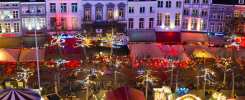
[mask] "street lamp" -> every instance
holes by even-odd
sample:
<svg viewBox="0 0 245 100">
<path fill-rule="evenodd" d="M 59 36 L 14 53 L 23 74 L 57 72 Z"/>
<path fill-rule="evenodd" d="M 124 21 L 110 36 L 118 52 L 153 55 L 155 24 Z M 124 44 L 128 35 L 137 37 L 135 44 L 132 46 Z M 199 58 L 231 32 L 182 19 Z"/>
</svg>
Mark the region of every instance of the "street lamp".
<svg viewBox="0 0 245 100">
<path fill-rule="evenodd" d="M 41 29 L 39 27 L 38 28 L 36 24 L 37 22 L 38 24 L 37 19 L 35 16 L 34 22 L 34 24 L 35 22 L 34 27 L 29 27 L 28 30 L 30 30 L 34 29 L 35 44 L 36 54 L 36 61 L 37 71 L 38 85 L 38 89 L 42 88 L 41 87 L 40 82 L 40 71 L 39 56 L 39 50 L 38 45 L 37 34 L 37 30 Z"/>
</svg>

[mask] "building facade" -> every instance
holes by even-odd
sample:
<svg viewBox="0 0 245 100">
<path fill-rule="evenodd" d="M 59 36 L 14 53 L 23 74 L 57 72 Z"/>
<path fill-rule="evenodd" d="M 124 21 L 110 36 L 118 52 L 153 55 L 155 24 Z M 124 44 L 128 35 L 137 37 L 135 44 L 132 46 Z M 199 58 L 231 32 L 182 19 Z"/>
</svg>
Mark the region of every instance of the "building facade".
<svg viewBox="0 0 245 100">
<path fill-rule="evenodd" d="M 226 29 L 227 24 L 229 24 L 231 20 L 231 19 L 233 16 L 234 6 L 232 5 L 216 4 L 212 4 L 210 7 L 209 22 L 208 32 L 224 32 L 228 31 Z"/>
<path fill-rule="evenodd" d="M 20 2 L 16 1 L 2 1 L 4 2 L 0 2 L 0 37 L 17 37 L 22 35 L 21 26 L 20 8 Z"/>
<path fill-rule="evenodd" d="M 130 0 L 128 1 L 127 22 L 127 29 L 130 30 L 137 30 L 141 29 L 142 30 L 146 29 L 150 29 L 154 30 L 156 27 L 156 20 L 157 6 L 156 8 L 157 3 L 156 0 Z"/>
<path fill-rule="evenodd" d="M 112 31 L 113 30 L 118 32 L 122 32 L 125 31 L 126 24 L 127 8 L 127 0 L 82 0 L 81 3 L 81 12 L 82 12 L 80 16 L 81 16 L 82 20 L 81 25 L 82 23 L 82 30 L 83 32 L 92 33 L 111 33 Z"/>
<path fill-rule="evenodd" d="M 189 31 L 204 32 L 208 32 L 208 28 L 209 22 L 208 24 L 209 14 L 209 10 L 211 3 L 212 5 L 212 0 L 184 0 L 183 14 L 182 25 L 182 31 Z"/>
<path fill-rule="evenodd" d="M 241 34 L 245 35 L 245 4 L 244 0 L 240 0 L 238 4 L 239 5 L 235 5 L 234 10 L 234 18 L 238 20 L 239 24 L 238 22 L 237 29 L 235 31 L 235 33 Z"/>
<path fill-rule="evenodd" d="M 21 16 L 22 25 L 21 26 L 23 35 L 33 35 L 36 30 L 37 35 L 38 34 L 46 34 L 46 9 L 45 0 L 39 0 L 37 1 L 27 1 L 21 2 L 20 12 Z"/>
<path fill-rule="evenodd" d="M 82 12 L 81 7 L 82 9 L 81 1 L 79 0 L 46 0 L 46 14 L 47 26 L 47 30 L 49 33 L 50 34 L 58 34 L 61 32 L 69 34 L 70 33 L 75 33 L 81 29 L 81 21 Z"/>
<path fill-rule="evenodd" d="M 245 31 L 244 32 L 245 26 L 244 28 L 245 22 L 245 4 L 244 0 L 227 0 L 229 1 L 223 0 L 213 0 L 213 2 L 211 6 L 210 7 L 209 22 L 209 24 L 210 22 L 208 31 L 211 32 L 217 32 L 234 33 L 244 33 Z"/>
<path fill-rule="evenodd" d="M 175 31 L 176 32 L 181 31 L 181 24 L 183 8 L 183 0 L 158 0 L 157 2 L 156 19 L 156 31 L 160 32 L 164 31 L 163 32 Z"/>
</svg>

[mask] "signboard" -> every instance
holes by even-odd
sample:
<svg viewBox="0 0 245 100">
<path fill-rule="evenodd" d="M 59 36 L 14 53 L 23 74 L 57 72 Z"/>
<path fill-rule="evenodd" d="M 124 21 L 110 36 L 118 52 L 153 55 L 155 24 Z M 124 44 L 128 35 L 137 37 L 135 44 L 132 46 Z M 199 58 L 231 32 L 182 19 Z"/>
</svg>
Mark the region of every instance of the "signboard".
<svg viewBox="0 0 245 100">
<path fill-rule="evenodd" d="M 16 34 L 6 33 L 8 34 L 0 34 L 0 37 L 16 37 Z"/>
</svg>

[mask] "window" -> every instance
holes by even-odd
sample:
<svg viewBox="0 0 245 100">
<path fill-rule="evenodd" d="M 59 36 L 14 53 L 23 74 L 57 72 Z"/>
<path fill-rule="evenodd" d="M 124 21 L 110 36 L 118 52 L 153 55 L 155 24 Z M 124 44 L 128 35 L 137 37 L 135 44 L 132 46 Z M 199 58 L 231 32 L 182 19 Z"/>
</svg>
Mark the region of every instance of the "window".
<svg viewBox="0 0 245 100">
<path fill-rule="evenodd" d="M 175 18 L 175 26 L 179 26 L 180 24 L 180 13 L 176 13 Z"/>
<path fill-rule="evenodd" d="M 157 16 L 157 26 L 161 26 L 162 24 L 162 13 L 158 13 Z"/>
<path fill-rule="evenodd" d="M 199 0 L 193 0 L 194 5 L 195 4 L 198 4 L 199 2 Z"/>
<path fill-rule="evenodd" d="M 14 32 L 19 32 L 20 31 L 20 27 L 19 23 L 14 23 Z"/>
<path fill-rule="evenodd" d="M 76 17 L 72 17 L 72 29 L 76 30 L 77 28 L 78 23 L 77 25 L 77 23 L 78 21 Z"/>
<path fill-rule="evenodd" d="M 153 28 L 154 22 L 154 18 L 149 18 L 149 28 Z"/>
<path fill-rule="evenodd" d="M 139 28 L 142 29 L 144 28 L 144 18 L 140 18 L 139 21 Z"/>
<path fill-rule="evenodd" d="M 207 10 L 202 10 L 201 15 L 202 17 L 206 17 L 208 14 Z"/>
<path fill-rule="evenodd" d="M 183 15 L 189 16 L 189 9 L 187 8 L 185 8 L 183 12 Z"/>
<path fill-rule="evenodd" d="M 140 7 L 140 13 L 144 13 L 145 11 L 145 7 Z"/>
<path fill-rule="evenodd" d="M 103 13 L 103 8 L 101 7 L 96 7 L 96 20 L 102 20 L 103 19 L 103 15 L 102 17 Z"/>
<path fill-rule="evenodd" d="M 128 27 L 129 29 L 133 29 L 134 25 L 134 19 L 133 18 L 129 18 Z"/>
<path fill-rule="evenodd" d="M 19 16 L 19 15 L 18 11 L 13 11 L 13 18 L 18 18 Z"/>
<path fill-rule="evenodd" d="M 197 17 L 198 15 L 199 14 L 197 9 L 193 9 L 192 12 L 192 16 Z"/>
<path fill-rule="evenodd" d="M 109 20 L 113 20 L 114 16 L 113 15 L 113 8 L 107 8 L 107 19 Z"/>
<path fill-rule="evenodd" d="M 119 9 L 119 18 L 122 19 L 123 19 L 125 15 L 124 10 L 124 8 L 122 7 L 120 8 Z"/>
<path fill-rule="evenodd" d="M 203 0 L 203 4 L 208 4 L 208 0 Z"/>
<path fill-rule="evenodd" d="M 189 4 L 190 2 L 190 0 L 185 0 L 184 3 Z"/>
<path fill-rule="evenodd" d="M 37 13 L 44 13 L 44 10 L 45 8 L 41 6 L 40 6 L 38 7 L 37 8 Z"/>
<path fill-rule="evenodd" d="M 244 0 L 239 0 L 239 4 L 244 4 Z"/>
<path fill-rule="evenodd" d="M 134 7 L 129 7 L 129 13 L 134 13 Z"/>
<path fill-rule="evenodd" d="M 234 11 L 234 15 L 235 17 L 239 17 L 240 15 L 238 11 Z"/>
<path fill-rule="evenodd" d="M 151 5 L 150 9 L 150 13 L 153 13 L 153 7 Z"/>
<path fill-rule="evenodd" d="M 77 12 L 78 10 L 77 3 L 72 3 L 72 12 Z"/>
<path fill-rule="evenodd" d="M 87 21 L 91 21 L 91 8 L 90 7 L 86 7 L 84 11 L 84 20 Z"/>
<path fill-rule="evenodd" d="M 55 29 L 56 27 L 54 26 L 58 26 L 56 24 L 56 18 L 55 17 L 51 17 L 50 19 L 50 23 L 51 29 Z"/>
<path fill-rule="evenodd" d="M 61 28 L 62 30 L 66 30 L 67 28 L 67 19 L 65 17 L 61 17 Z"/>
<path fill-rule="evenodd" d="M 170 15 L 166 15 L 165 18 L 165 26 L 170 26 Z"/>
<path fill-rule="evenodd" d="M 67 4 L 65 3 L 61 3 L 61 12 L 67 12 Z"/>
<path fill-rule="evenodd" d="M 166 8 L 171 8 L 171 1 L 166 1 L 166 6 L 165 4 Z"/>
<path fill-rule="evenodd" d="M 0 24 L 0 33 L 2 33 L 2 24 Z"/>
<path fill-rule="evenodd" d="M 191 28 L 192 30 L 196 30 L 197 28 L 197 20 L 196 19 L 192 19 L 191 22 Z"/>
<path fill-rule="evenodd" d="M 181 8 L 182 2 L 180 1 L 176 1 L 176 8 Z"/>
<path fill-rule="evenodd" d="M 163 1 L 158 1 L 158 6 L 159 8 L 163 8 Z"/>
<path fill-rule="evenodd" d="M 54 3 L 50 3 L 50 11 L 51 13 L 55 13 L 56 11 L 56 4 Z"/>
<path fill-rule="evenodd" d="M 7 33 L 11 32 L 11 28 L 10 23 L 5 23 L 5 32 Z"/>
<path fill-rule="evenodd" d="M 185 29 L 187 29 L 188 25 L 188 20 L 186 19 L 184 19 L 182 24 L 182 28 Z"/>
<path fill-rule="evenodd" d="M 207 23 L 204 21 L 203 20 L 202 26 L 202 30 L 206 30 L 207 26 Z"/>
</svg>

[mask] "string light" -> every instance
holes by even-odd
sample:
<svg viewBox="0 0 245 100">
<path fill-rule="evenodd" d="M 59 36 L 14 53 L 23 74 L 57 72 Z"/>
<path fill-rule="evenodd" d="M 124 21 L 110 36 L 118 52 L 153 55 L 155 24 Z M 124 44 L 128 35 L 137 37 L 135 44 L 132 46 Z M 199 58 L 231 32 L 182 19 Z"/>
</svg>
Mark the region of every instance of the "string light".
<svg viewBox="0 0 245 100">
<path fill-rule="evenodd" d="M 33 76 L 33 72 L 28 68 L 27 69 L 21 68 L 22 69 L 18 72 L 17 73 L 16 81 L 17 80 L 19 81 L 24 80 L 26 83 L 30 76 Z"/>
</svg>

